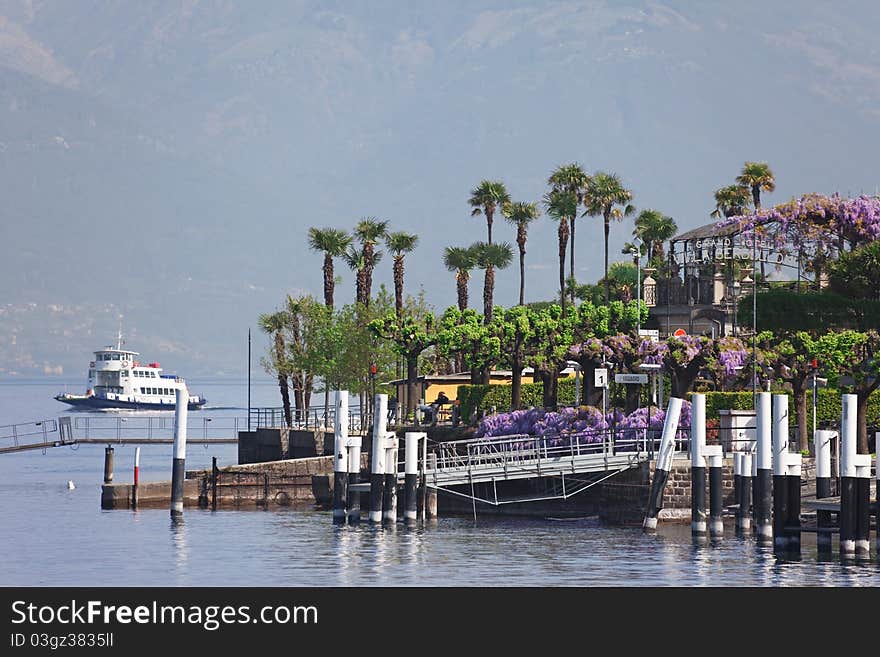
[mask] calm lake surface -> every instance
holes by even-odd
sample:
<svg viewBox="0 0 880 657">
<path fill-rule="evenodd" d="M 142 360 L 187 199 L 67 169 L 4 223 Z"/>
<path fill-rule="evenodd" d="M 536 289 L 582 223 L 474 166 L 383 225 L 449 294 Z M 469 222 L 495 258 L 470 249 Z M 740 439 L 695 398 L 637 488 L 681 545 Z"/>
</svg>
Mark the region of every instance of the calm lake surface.
<svg viewBox="0 0 880 657">
<path fill-rule="evenodd" d="M 805 534 L 802 560 L 782 561 L 750 539 L 737 538 L 731 530 L 718 545 L 693 546 L 688 524 L 661 524 L 657 535 L 645 535 L 639 527 L 608 527 L 592 519 L 560 520 L 545 519 L 443 518 L 422 528 L 333 527 L 329 512 L 300 509 L 213 512 L 187 509 L 183 524 L 172 525 L 167 510 L 101 511 L 99 498 L 103 472 L 103 446 L 95 445 L 0 455 L 0 585 L 43 586 L 729 586 L 880 586 L 880 569 L 873 551 L 870 563 L 841 563 L 836 557 L 830 561 L 817 560 L 814 536 Z M 0 425 L 54 418 L 70 412 L 51 397 L 65 387 L 65 380 L 13 381 L 0 381 Z M 192 417 L 230 418 L 246 416 L 247 383 L 238 381 L 192 380 L 189 388 L 208 397 L 209 409 L 190 413 Z M 171 479 L 171 445 L 142 447 L 141 476 L 143 480 Z M 188 446 L 187 468 L 209 467 L 214 455 L 222 466 L 236 463 L 236 446 Z M 115 447 L 115 481 L 130 481 L 135 447 Z M 253 384 L 252 405 L 277 406 L 279 394 L 272 383 Z M 82 380 L 66 380 L 67 390 L 81 392 Z M 67 490 L 68 479 L 75 481 L 75 490 Z"/>
</svg>

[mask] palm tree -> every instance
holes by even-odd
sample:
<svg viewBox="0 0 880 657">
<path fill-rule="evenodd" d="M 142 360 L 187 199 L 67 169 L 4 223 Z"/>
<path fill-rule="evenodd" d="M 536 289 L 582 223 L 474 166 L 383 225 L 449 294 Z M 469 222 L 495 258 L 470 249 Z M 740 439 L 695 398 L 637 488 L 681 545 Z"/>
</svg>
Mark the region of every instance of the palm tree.
<svg viewBox="0 0 880 657">
<path fill-rule="evenodd" d="M 393 275 L 395 291 L 395 307 L 397 318 L 401 319 L 403 312 L 404 263 L 404 258 L 406 254 L 414 250 L 418 242 L 418 236 L 401 231 L 387 234 L 385 239 L 387 247 L 394 254 L 393 271 Z"/>
<path fill-rule="evenodd" d="M 576 163 L 558 166 L 547 179 L 553 190 L 561 190 L 570 192 L 576 195 L 578 207 L 583 201 L 584 195 L 590 179 L 589 175 Z M 575 221 L 576 213 L 569 218 L 569 227 L 571 244 L 570 249 L 570 267 L 569 274 L 570 278 L 575 278 Z M 574 295 L 571 299 L 574 305 Z"/>
<path fill-rule="evenodd" d="M 476 265 L 485 271 L 483 299 L 484 303 L 484 324 L 491 323 L 493 316 L 494 274 L 496 268 L 503 269 L 507 267 L 513 258 L 513 249 L 509 243 L 498 243 L 494 244 L 478 242 L 471 247 L 474 251 Z"/>
<path fill-rule="evenodd" d="M 610 294 L 610 284 L 608 278 L 608 245 L 611 219 L 620 219 L 633 213 L 636 209 L 628 202 L 632 200 L 632 192 L 624 188 L 619 177 L 615 174 L 600 171 L 593 175 L 590 180 L 583 201 L 586 208 L 585 215 L 602 216 L 604 223 L 604 273 L 606 293 L 606 304 L 609 300 Z"/>
<path fill-rule="evenodd" d="M 356 292 L 356 303 L 367 305 L 367 301 L 365 297 L 364 273 L 365 267 L 365 258 L 363 249 L 359 249 L 353 245 L 350 245 L 342 257 L 351 270 L 355 272 Z"/>
<path fill-rule="evenodd" d="M 614 291 L 616 296 L 622 301 L 626 303 L 632 300 L 638 283 L 637 279 L 638 275 L 637 265 L 633 263 L 623 261 L 610 264 L 608 276 L 606 282 Z"/>
<path fill-rule="evenodd" d="M 381 252 L 375 250 L 375 245 L 387 235 L 388 222 L 379 220 L 374 217 L 367 217 L 359 221 L 354 231 L 356 238 L 361 242 L 364 260 L 363 267 L 364 305 L 368 306 L 371 298 L 372 277 L 375 266 L 381 258 Z"/>
<path fill-rule="evenodd" d="M 494 213 L 497 207 L 501 207 L 510 202 L 510 197 L 504 184 L 499 181 L 495 181 L 483 180 L 476 188 L 472 190 L 468 202 L 473 208 L 471 215 L 476 216 L 481 214 L 485 215 L 488 229 L 488 243 L 492 244 L 492 226 Z"/>
<path fill-rule="evenodd" d="M 517 235 L 516 240 L 519 250 L 520 282 L 519 301 L 519 305 L 524 305 L 524 282 L 525 270 L 524 261 L 526 250 L 527 233 L 528 225 L 541 215 L 536 203 L 517 202 L 505 205 L 502 209 L 503 216 L 511 223 L 517 227 Z"/>
<path fill-rule="evenodd" d="M 468 306 L 468 283 L 470 275 L 470 270 L 474 268 L 476 264 L 476 259 L 475 254 L 472 248 L 458 247 L 445 247 L 443 259 L 444 263 L 448 271 L 456 273 L 456 277 L 458 304 L 459 310 L 463 312 Z"/>
<path fill-rule="evenodd" d="M 544 202 L 548 215 L 558 223 L 558 247 L 559 269 L 560 298 L 563 314 L 565 313 L 566 297 L 565 264 L 565 258 L 569 233 L 569 221 L 572 215 L 577 215 L 577 198 L 574 193 L 563 190 L 552 190 L 544 195 Z"/>
<path fill-rule="evenodd" d="M 313 227 L 309 229 L 308 238 L 309 246 L 312 250 L 324 253 L 323 273 L 324 281 L 324 299 L 326 307 L 333 308 L 334 304 L 334 267 L 333 258 L 343 256 L 353 239 L 343 230 L 331 228 L 318 229 Z"/>
<path fill-rule="evenodd" d="M 646 209 L 639 213 L 635 221 L 635 227 L 632 234 L 639 237 L 647 247 L 648 259 L 658 259 L 662 261 L 664 257 L 663 243 L 673 237 L 677 231 L 677 226 L 673 218 L 655 209 Z"/>
<path fill-rule="evenodd" d="M 745 214 L 748 209 L 751 202 L 750 188 L 737 184 L 720 187 L 714 194 L 714 198 L 716 202 L 716 207 L 709 215 L 715 218 L 737 216 Z"/>
<path fill-rule="evenodd" d="M 736 179 L 737 184 L 747 188 L 751 191 L 753 204 L 756 210 L 761 209 L 761 201 L 760 197 L 761 191 L 772 192 L 775 190 L 775 179 L 772 171 L 766 162 L 746 162 L 743 167 L 741 173 Z"/>
<path fill-rule="evenodd" d="M 272 313 L 264 313 L 259 316 L 258 322 L 262 332 L 274 336 L 274 354 L 273 358 L 282 400 L 284 417 L 288 427 L 292 426 L 292 422 L 288 381 L 288 371 L 285 342 L 283 331 L 287 323 L 288 315 L 283 310 Z"/>
</svg>

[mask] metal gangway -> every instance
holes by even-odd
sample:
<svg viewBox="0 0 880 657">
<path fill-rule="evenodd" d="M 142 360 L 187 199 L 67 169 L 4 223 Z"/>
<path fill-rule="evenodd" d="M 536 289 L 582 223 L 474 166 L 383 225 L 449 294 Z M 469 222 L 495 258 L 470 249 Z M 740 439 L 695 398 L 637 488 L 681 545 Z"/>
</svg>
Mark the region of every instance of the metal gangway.
<svg viewBox="0 0 880 657">
<path fill-rule="evenodd" d="M 105 444 L 160 445 L 173 443 L 175 419 L 171 414 L 159 415 L 104 416 L 90 415 L 39 420 L 31 422 L 0 426 L 0 454 L 87 444 Z M 237 444 L 238 432 L 247 429 L 247 418 L 190 416 L 187 422 L 187 442 L 195 444 Z"/>
<path fill-rule="evenodd" d="M 567 499 L 613 476 L 651 460 L 659 446 L 660 432 L 655 429 L 628 429 L 614 431 L 587 431 L 565 435 L 550 435 L 540 436 L 520 434 L 493 438 L 483 438 L 437 443 L 424 470 L 424 480 L 428 487 L 475 500 L 474 484 L 492 483 L 494 499 L 478 499 L 491 504 L 497 504 L 545 499 Z M 555 479 L 558 484 L 552 493 L 528 499 L 499 500 L 496 484 L 501 481 L 519 480 L 533 478 Z M 452 489 L 468 485 L 472 488 L 470 495 Z"/>
</svg>

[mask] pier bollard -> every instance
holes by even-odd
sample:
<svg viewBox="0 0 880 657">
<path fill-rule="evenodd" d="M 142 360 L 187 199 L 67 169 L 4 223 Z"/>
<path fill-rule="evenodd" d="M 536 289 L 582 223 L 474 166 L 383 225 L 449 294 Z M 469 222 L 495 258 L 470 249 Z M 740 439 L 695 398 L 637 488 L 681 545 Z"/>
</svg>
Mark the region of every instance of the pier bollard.
<svg viewBox="0 0 880 657">
<path fill-rule="evenodd" d="M 361 453 L 361 446 L 362 442 L 360 436 L 347 437 L 348 461 L 348 480 L 349 484 L 347 504 L 347 517 L 349 524 L 357 524 L 360 522 L 361 510 L 361 493 L 352 490 L 352 486 L 360 483 Z"/>
<path fill-rule="evenodd" d="M 737 515 L 737 526 L 741 534 L 744 534 L 751 529 L 752 467 L 753 455 L 749 452 L 740 452 L 740 459 L 741 481 L 739 500 L 738 499 L 739 507 Z"/>
<path fill-rule="evenodd" d="M 724 528 L 722 516 L 723 512 L 723 490 L 722 486 L 723 476 L 723 457 L 721 445 L 712 445 L 704 447 L 704 452 L 707 458 L 709 482 L 709 533 L 712 538 L 720 539 L 723 535 Z"/>
<path fill-rule="evenodd" d="M 175 425 L 173 447 L 171 505 L 171 518 L 180 518 L 183 513 L 183 507 L 187 429 L 188 399 L 188 390 L 185 385 L 176 390 Z"/>
<path fill-rule="evenodd" d="M 382 514 L 383 491 L 385 480 L 385 444 L 387 413 L 387 394 L 378 394 L 375 396 L 371 453 L 370 505 L 369 520 L 374 523 L 382 523 Z"/>
<path fill-rule="evenodd" d="M 668 478 L 675 447 L 675 437 L 678 427 L 682 403 L 682 398 L 670 397 L 668 403 L 659 452 L 657 456 L 652 486 L 649 496 L 643 527 L 644 531 L 655 531 L 657 526 L 657 517 L 661 508 L 662 496 Z"/>
<path fill-rule="evenodd" d="M 816 495 L 817 501 L 831 496 L 831 462 L 832 442 L 835 432 L 827 430 L 817 430 L 814 435 L 814 442 L 816 458 Z M 830 531 L 822 531 L 831 529 L 831 512 L 819 509 L 817 513 L 817 552 L 826 556 L 832 553 L 832 537 Z"/>
<path fill-rule="evenodd" d="M 383 494 L 382 509 L 382 518 L 384 522 L 392 524 L 396 523 L 397 517 L 397 491 L 398 469 L 398 438 L 392 433 L 388 433 L 386 437 L 385 462 L 385 482 Z"/>
<path fill-rule="evenodd" d="M 417 501 L 417 487 L 419 475 L 419 448 L 421 440 L 427 436 L 425 432 L 406 432 L 405 437 L 405 472 L 404 495 L 404 519 L 406 523 L 412 525 L 417 523 Z"/>
<path fill-rule="evenodd" d="M 858 516 L 856 483 L 857 471 L 857 396 L 853 394 L 843 394 L 842 401 L 840 459 L 841 478 L 840 487 L 840 551 L 841 557 L 851 557 L 855 555 Z"/>
<path fill-rule="evenodd" d="M 138 501 L 139 477 L 140 446 L 135 448 L 134 467 L 132 493 L 132 509 L 137 509 Z"/>
<path fill-rule="evenodd" d="M 334 483 L 333 506 L 333 524 L 345 524 L 347 515 L 346 509 L 349 465 L 348 460 L 347 433 L 348 433 L 347 421 L 340 421 L 340 418 L 348 418 L 348 395 L 347 391 L 338 391 L 335 410 L 334 445 Z"/>
<path fill-rule="evenodd" d="M 788 516 L 788 487 L 787 483 L 788 465 L 788 395 L 775 394 L 772 401 L 772 442 L 773 464 L 773 539 L 774 551 L 783 552 L 788 548 L 788 537 L 785 529 Z"/>
<path fill-rule="evenodd" d="M 800 516 L 801 508 L 801 486 L 802 454 L 787 454 L 786 494 L 787 512 L 786 522 L 787 530 L 787 552 L 799 554 L 801 549 L 801 520 Z"/>
<path fill-rule="evenodd" d="M 757 438 L 756 453 L 756 474 L 754 484 L 754 499 L 756 532 L 758 542 L 768 544 L 773 542 L 773 534 L 771 520 L 772 462 L 772 435 L 771 394 L 767 392 L 758 392 L 756 406 L 756 434 Z"/>
<path fill-rule="evenodd" d="M 706 495 L 706 463 L 704 454 L 706 437 L 705 426 L 705 395 L 694 392 L 691 396 L 691 414 L 692 419 L 690 433 L 691 460 L 692 536 L 697 538 L 705 536 L 707 532 Z"/>
<path fill-rule="evenodd" d="M 876 525 L 876 534 L 875 538 L 877 546 L 877 552 L 880 556 L 880 432 L 875 432 L 875 471 L 876 475 L 875 490 L 875 509 L 877 509 L 876 518 L 878 519 Z"/>
<path fill-rule="evenodd" d="M 105 448 L 104 469 L 104 484 L 109 484 L 113 481 L 114 467 L 114 448 L 109 445 Z"/>
<path fill-rule="evenodd" d="M 436 453 L 426 454 L 425 467 L 426 471 L 423 492 L 423 511 L 425 520 L 435 520 L 439 517 L 438 508 L 438 494 L 436 488 L 429 488 L 427 484 L 428 477 L 427 470 L 437 471 L 437 457 Z"/>
<path fill-rule="evenodd" d="M 739 516 L 739 508 L 741 496 L 742 474 L 742 453 L 738 451 L 733 451 L 734 469 L 734 502 L 737 506 L 737 512 L 735 515 L 735 527 L 738 531 L 740 529 Z"/>
</svg>

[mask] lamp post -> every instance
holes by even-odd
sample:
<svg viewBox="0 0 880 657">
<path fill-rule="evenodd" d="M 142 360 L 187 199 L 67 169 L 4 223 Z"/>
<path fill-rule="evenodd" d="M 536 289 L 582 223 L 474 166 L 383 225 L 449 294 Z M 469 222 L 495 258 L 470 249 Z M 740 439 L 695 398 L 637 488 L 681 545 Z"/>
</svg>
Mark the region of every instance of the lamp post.
<svg viewBox="0 0 880 657">
<path fill-rule="evenodd" d="M 641 272 L 640 265 L 642 240 L 637 236 L 633 240 L 634 247 L 630 252 L 634 256 L 637 268 L 637 336 L 640 332 L 641 302 Z"/>
</svg>

